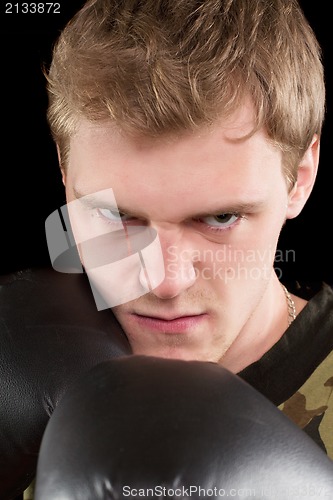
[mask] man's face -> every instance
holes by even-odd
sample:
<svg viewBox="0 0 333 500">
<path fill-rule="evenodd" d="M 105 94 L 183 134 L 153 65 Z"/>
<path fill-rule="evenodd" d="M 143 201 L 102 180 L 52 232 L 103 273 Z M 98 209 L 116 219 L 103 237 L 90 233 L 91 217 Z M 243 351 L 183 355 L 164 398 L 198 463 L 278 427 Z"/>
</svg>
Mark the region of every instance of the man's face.
<svg viewBox="0 0 333 500">
<path fill-rule="evenodd" d="M 281 153 L 271 145 L 263 131 L 259 131 L 247 139 L 241 138 L 253 128 L 251 106 L 244 106 L 231 119 L 195 133 L 188 133 L 172 139 L 134 139 L 121 134 L 110 124 L 93 124 L 82 121 L 78 132 L 71 140 L 69 163 L 65 176 L 67 202 L 82 196 L 112 188 L 124 226 L 145 225 L 153 227 L 158 233 L 164 259 L 165 279 L 154 290 L 134 300 L 114 307 L 114 312 L 128 337 L 134 353 L 172 358 L 205 360 L 219 362 L 238 336 L 247 331 L 255 336 L 268 320 L 272 305 L 272 291 L 277 281 L 273 269 L 274 255 L 279 234 L 286 217 L 288 202 L 288 191 L 282 170 Z M 97 207 L 99 223 L 114 224 L 114 215 L 103 207 Z"/>
</svg>

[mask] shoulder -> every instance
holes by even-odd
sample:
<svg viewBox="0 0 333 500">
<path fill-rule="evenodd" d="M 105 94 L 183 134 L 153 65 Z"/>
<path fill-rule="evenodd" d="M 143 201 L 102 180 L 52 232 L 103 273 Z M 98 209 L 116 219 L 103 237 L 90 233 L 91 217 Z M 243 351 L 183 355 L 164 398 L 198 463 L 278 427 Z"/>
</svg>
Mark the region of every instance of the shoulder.
<svg viewBox="0 0 333 500">
<path fill-rule="evenodd" d="M 286 401 L 279 406 L 282 411 L 311 437 L 333 459 L 333 349 L 322 362 L 317 367 L 311 375 L 295 393 Z"/>
<path fill-rule="evenodd" d="M 292 281 L 294 282 L 288 282 L 286 285 L 289 291 L 293 294 L 307 301 L 312 301 L 313 299 L 320 300 L 324 298 L 330 298 L 333 302 L 333 283 L 325 282 L 321 281 L 313 282 Z"/>
</svg>

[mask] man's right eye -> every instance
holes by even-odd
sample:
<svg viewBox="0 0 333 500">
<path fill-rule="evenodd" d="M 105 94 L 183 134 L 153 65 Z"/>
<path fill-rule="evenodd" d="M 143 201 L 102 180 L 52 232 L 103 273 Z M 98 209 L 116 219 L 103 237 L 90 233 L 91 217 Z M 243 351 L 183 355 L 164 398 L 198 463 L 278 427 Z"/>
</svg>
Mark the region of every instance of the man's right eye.
<svg viewBox="0 0 333 500">
<path fill-rule="evenodd" d="M 100 218 L 104 219 L 104 221 L 110 224 L 122 224 L 132 220 L 133 222 L 135 219 L 123 213 L 116 210 L 112 210 L 107 208 L 97 208 L 97 213 Z"/>
</svg>

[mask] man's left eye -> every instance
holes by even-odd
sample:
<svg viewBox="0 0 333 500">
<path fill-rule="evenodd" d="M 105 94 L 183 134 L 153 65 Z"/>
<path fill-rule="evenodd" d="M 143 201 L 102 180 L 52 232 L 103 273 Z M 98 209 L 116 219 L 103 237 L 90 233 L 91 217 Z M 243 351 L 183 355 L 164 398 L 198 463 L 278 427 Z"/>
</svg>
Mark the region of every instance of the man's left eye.
<svg viewBox="0 0 333 500">
<path fill-rule="evenodd" d="M 226 228 L 230 226 L 240 218 L 240 214 L 230 213 L 223 213 L 218 215 L 212 216 L 208 216 L 201 219 L 201 221 L 209 226 L 215 227 L 218 228 Z"/>
</svg>

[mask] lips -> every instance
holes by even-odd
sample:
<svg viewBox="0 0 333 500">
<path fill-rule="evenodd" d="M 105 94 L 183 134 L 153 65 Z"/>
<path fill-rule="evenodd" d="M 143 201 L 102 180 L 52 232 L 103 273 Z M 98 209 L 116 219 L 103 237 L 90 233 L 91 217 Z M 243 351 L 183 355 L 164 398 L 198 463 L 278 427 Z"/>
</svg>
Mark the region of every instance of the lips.
<svg viewBox="0 0 333 500">
<path fill-rule="evenodd" d="M 180 315 L 160 316 L 149 316 L 138 314 L 133 314 L 132 318 L 146 330 L 167 333 L 187 333 L 194 330 L 207 316 L 207 314 L 184 314 Z"/>
<path fill-rule="evenodd" d="M 156 313 L 152 314 L 147 314 L 143 312 L 134 312 L 132 313 L 133 315 L 145 318 L 149 318 L 158 320 L 171 321 L 178 319 L 190 317 L 200 316 L 204 314 L 205 313 L 199 312 L 180 312 L 172 311 L 174 312 L 167 311 L 169 312 L 162 312 L 159 314 Z"/>
</svg>

